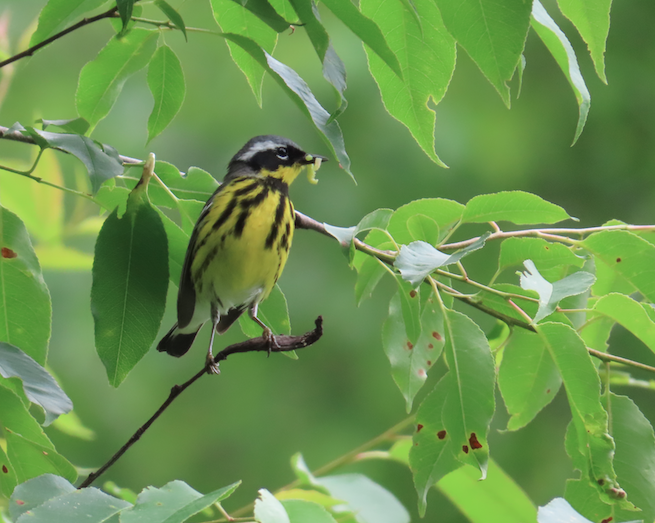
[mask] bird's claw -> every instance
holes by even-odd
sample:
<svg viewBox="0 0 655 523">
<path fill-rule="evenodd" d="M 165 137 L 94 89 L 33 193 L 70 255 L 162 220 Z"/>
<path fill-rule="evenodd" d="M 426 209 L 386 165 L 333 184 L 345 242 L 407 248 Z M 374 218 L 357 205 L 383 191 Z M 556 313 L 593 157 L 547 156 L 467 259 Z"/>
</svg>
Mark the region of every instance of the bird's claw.
<svg viewBox="0 0 655 523">
<path fill-rule="evenodd" d="M 271 352 L 273 347 L 280 350 L 280 346 L 277 341 L 276 337 L 268 327 L 263 332 L 262 336 L 266 342 L 268 347 L 268 356 L 270 357 Z"/>
<path fill-rule="evenodd" d="M 216 375 L 220 374 L 219 364 L 218 363 L 214 361 L 213 355 L 210 353 L 211 354 L 207 354 L 206 361 L 206 373 Z"/>
</svg>

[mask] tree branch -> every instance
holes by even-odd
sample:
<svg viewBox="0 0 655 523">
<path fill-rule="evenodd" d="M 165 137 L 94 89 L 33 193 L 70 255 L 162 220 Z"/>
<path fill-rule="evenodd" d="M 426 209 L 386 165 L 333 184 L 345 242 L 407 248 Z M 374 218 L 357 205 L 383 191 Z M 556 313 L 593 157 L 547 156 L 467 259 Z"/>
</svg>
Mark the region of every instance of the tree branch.
<svg viewBox="0 0 655 523">
<path fill-rule="evenodd" d="M 73 25 L 69 27 L 33 46 L 1 62 L 0 63 L 0 68 L 1 68 L 25 57 L 31 56 L 38 50 L 53 42 L 71 32 L 85 26 L 102 19 L 113 17 L 117 12 L 117 7 L 114 7 L 105 12 L 90 18 L 85 18 Z"/>
<path fill-rule="evenodd" d="M 231 345 L 220 351 L 214 358 L 215 363 L 225 360 L 229 356 L 233 354 L 259 351 L 270 352 L 284 352 L 308 347 L 318 341 L 323 334 L 322 319 L 320 315 L 315 321 L 315 329 L 300 336 L 291 336 L 283 335 L 275 336 L 276 343 L 274 347 L 264 338 L 252 338 L 236 344 Z M 105 464 L 96 471 L 90 474 L 80 485 L 78 489 L 88 487 L 100 476 L 125 454 L 128 449 L 139 440 L 144 433 L 181 393 L 207 373 L 207 366 L 205 366 L 182 385 L 176 385 L 172 387 L 168 397 L 160 407 Z"/>
</svg>

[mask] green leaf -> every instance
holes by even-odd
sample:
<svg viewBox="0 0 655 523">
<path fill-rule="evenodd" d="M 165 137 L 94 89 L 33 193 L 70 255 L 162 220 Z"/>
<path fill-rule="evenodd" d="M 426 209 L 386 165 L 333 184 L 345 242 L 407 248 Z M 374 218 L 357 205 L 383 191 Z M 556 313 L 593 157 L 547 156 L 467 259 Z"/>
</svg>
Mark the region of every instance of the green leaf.
<svg viewBox="0 0 655 523">
<path fill-rule="evenodd" d="M 21 379 L 26 396 L 32 402 L 42 407 L 45 412 L 45 420 L 44 425 L 49 425 L 59 416 L 72 410 L 73 406 L 71 401 L 59 386 L 53 377 L 40 365 L 36 361 L 19 349 L 6 343 L 0 342 L 0 374 L 5 378 L 17 377 Z"/>
<path fill-rule="evenodd" d="M 223 32 L 239 35 L 254 43 L 268 53 L 273 53 L 277 43 L 278 33 L 256 15 L 241 4 L 233 0 L 210 0 L 214 17 Z M 233 60 L 239 68 L 244 73 L 259 106 L 262 107 L 262 91 L 264 74 L 268 70 L 267 65 L 242 46 L 238 41 L 228 38 L 227 44 Z"/>
<path fill-rule="evenodd" d="M 489 453 L 487 438 L 489 427 L 495 408 L 494 392 L 495 386 L 495 364 L 487 341 L 482 331 L 468 316 L 453 310 L 446 310 L 445 317 L 446 334 L 445 355 L 450 372 L 448 396 L 443 409 L 443 422 L 448 435 L 453 441 L 452 445 L 457 458 L 463 463 L 470 464 L 480 470 L 482 480 L 486 476 Z"/>
<path fill-rule="evenodd" d="M 402 320 L 407 338 L 412 345 L 416 344 L 421 333 L 421 310 L 420 287 L 414 290 L 413 286 L 396 274 L 396 281 L 398 285 L 398 291 L 397 295 L 399 298 L 402 315 Z"/>
<path fill-rule="evenodd" d="M 536 267 L 542 272 L 555 267 L 570 265 L 581 268 L 585 262 L 584 258 L 578 256 L 568 247 L 561 243 L 549 242 L 541 238 L 525 238 L 511 237 L 504 240 L 501 244 L 499 260 L 499 272 L 511 267 L 522 267 L 525 260 L 532 260 Z"/>
<path fill-rule="evenodd" d="M 15 471 L 8 458 L 4 450 L 0 446 L 0 469 L 2 469 L 3 473 L 0 477 L 0 492 L 5 498 L 9 498 L 14 491 L 18 483 Z"/>
<path fill-rule="evenodd" d="M 298 107 L 312 122 L 339 161 L 339 165 L 352 177 L 350 170 L 350 160 L 345 150 L 344 139 L 338 122 L 330 120 L 330 115 L 319 103 L 304 80 L 291 68 L 278 61 L 265 51 L 251 39 L 237 34 L 222 34 L 225 38 L 237 44 L 254 58 L 265 69 L 290 97 Z"/>
<path fill-rule="evenodd" d="M 169 3 L 164 0 L 155 0 L 154 4 L 155 4 L 170 21 L 174 26 L 182 32 L 184 36 L 186 41 L 188 41 L 186 26 L 183 19 L 177 10 L 174 9 Z"/>
<path fill-rule="evenodd" d="M 24 513 L 30 511 L 51 499 L 69 493 L 75 492 L 75 487 L 67 480 L 59 476 L 51 474 L 45 474 L 29 480 L 18 486 L 11 496 L 9 506 L 9 510 L 12 520 L 16 521 Z"/>
<path fill-rule="evenodd" d="M 433 303 L 427 302 L 421 314 L 421 332 L 415 344 L 408 340 L 401 308 L 399 291 L 392 297 L 389 308 L 389 315 L 382 327 L 382 342 L 384 350 L 391 364 L 392 376 L 396 384 L 405 398 L 407 412 L 411 411 L 414 398 L 425 382 L 427 377 L 427 372 L 440 356 L 444 345 L 444 335 L 443 315 L 440 309 Z"/>
<path fill-rule="evenodd" d="M 126 33 L 128 29 L 128 25 L 132 16 L 134 5 L 135 0 L 116 0 L 117 9 L 120 15 L 122 23 L 122 28 L 118 36 L 121 37 Z"/>
<path fill-rule="evenodd" d="M 626 491 L 631 502 L 642 510 L 634 515 L 645 521 L 655 521 L 655 437 L 652 426 L 633 401 L 629 397 L 611 394 L 612 430 L 612 436 L 616 445 L 614 464 L 617 475 Z"/>
<path fill-rule="evenodd" d="M 466 517 L 472 523 L 488 523 L 492 522 L 515 523 L 523 523 L 535 521 L 537 514 L 536 508 L 530 499 L 517 483 L 492 460 L 490 460 L 487 478 L 483 481 L 479 481 L 477 470 L 471 467 L 462 467 L 450 473 L 439 482 L 437 487 Z"/>
<path fill-rule="evenodd" d="M 331 44 L 329 36 L 320 20 L 318 10 L 315 3 L 304 0 L 290 0 L 322 64 L 324 78 L 333 86 L 337 101 L 337 107 L 330 117 L 334 119 L 344 112 L 347 106 L 347 101 L 343 94 L 346 88 L 346 73 L 345 66 Z"/>
<path fill-rule="evenodd" d="M 280 501 L 275 498 L 267 489 L 260 489 L 258 492 L 260 497 L 255 501 L 254 510 L 254 514 L 255 520 L 259 523 L 290 523 L 289 517 Z"/>
<path fill-rule="evenodd" d="M 463 0 L 459 2 L 453 2 L 449 0 L 435 0 L 441 12 L 445 26 L 457 41 L 467 52 L 500 95 L 506 106 L 510 107 L 510 91 L 507 83 L 512 77 L 522 54 L 529 27 L 531 2 L 508 0 L 489 0 L 482 2 L 475 0 Z"/>
<path fill-rule="evenodd" d="M 185 87 L 184 74 L 179 60 L 173 50 L 166 45 L 162 45 L 157 50 L 151 60 L 148 69 L 148 85 L 155 101 L 153 109 L 148 120 L 148 143 L 168 126 L 180 109 L 185 96 Z"/>
<path fill-rule="evenodd" d="M 601 80 L 606 83 L 604 56 L 606 47 L 606 42 L 610 25 L 610 12 L 612 0 L 558 0 L 558 5 L 562 13 L 574 24 L 587 45 L 597 73 Z"/>
<path fill-rule="evenodd" d="M 357 279 L 355 285 L 355 295 L 357 306 L 360 306 L 364 299 L 369 298 L 377 285 L 387 271 L 381 262 L 377 258 L 370 256 L 365 256 L 361 265 L 355 265 L 357 272 Z"/>
<path fill-rule="evenodd" d="M 385 39 L 385 32 L 377 25 L 375 21 L 363 14 L 357 8 L 350 0 L 323 0 L 323 4 L 340 20 L 397 75 L 401 78 L 403 77 L 403 70 L 396 55 Z"/>
<path fill-rule="evenodd" d="M 525 426 L 547 405 L 553 400 L 561 385 L 561 377 L 542 339 L 536 334 L 520 329 L 515 329 L 503 351 L 503 356 L 498 375 L 498 384 L 508 412 L 511 416 L 507 425 L 507 430 L 517 430 Z"/>
<path fill-rule="evenodd" d="M 95 9 L 108 1 L 106 0 L 49 0 L 39 15 L 38 27 L 31 37 L 29 47 L 33 46 L 43 41 L 64 29 L 71 23 L 86 13 Z"/>
<path fill-rule="evenodd" d="M 2 430 L 19 434 L 28 440 L 49 449 L 54 450 L 54 446 L 44 432 L 42 428 L 34 417 L 29 412 L 29 404 L 25 404 L 17 394 L 0 383 L 0 413 L 2 421 Z M 7 450 L 11 453 L 11 448 Z"/>
<path fill-rule="evenodd" d="M 42 123 L 42 129 L 45 130 L 50 125 L 58 127 L 64 131 L 75 134 L 85 134 L 89 127 L 89 123 L 83 118 L 79 118 L 62 120 L 50 120 L 40 119 L 36 121 Z"/>
<path fill-rule="evenodd" d="M 564 73 L 575 94 L 579 109 L 579 116 L 572 145 L 576 143 L 585 125 L 590 107 L 591 100 L 590 95 L 583 78 L 573 49 L 566 36 L 551 18 L 538 0 L 534 0 L 532 11 L 532 26 L 544 43 Z"/>
<path fill-rule="evenodd" d="M 182 199 L 199 201 L 204 204 L 218 187 L 219 183 L 208 172 L 196 167 L 190 167 L 186 174 L 183 176 L 175 166 L 167 162 L 157 161 L 155 171 L 159 177 L 173 194 L 178 198 Z M 156 195 L 166 192 L 156 183 L 154 183 L 147 188 L 153 204 L 159 197 L 162 201 L 170 201 L 168 194 L 165 198 Z"/>
<path fill-rule="evenodd" d="M 471 244 L 451 255 L 447 255 L 439 251 L 426 242 L 420 241 L 415 241 L 408 245 L 402 245 L 399 253 L 394 262 L 394 266 L 399 270 L 404 279 L 415 285 L 421 282 L 431 273 L 439 267 L 445 266 L 456 263 L 465 256 L 473 252 L 482 248 L 490 234 L 488 231 Z"/>
<path fill-rule="evenodd" d="M 618 499 L 612 493 L 620 490 L 613 467 L 614 443 L 608 432 L 608 417 L 600 402 L 600 383 L 597 371 L 581 339 L 575 330 L 568 326 L 558 323 L 545 323 L 537 326 L 537 330 L 558 369 L 565 387 L 573 418 L 573 423 L 577 437 L 577 451 L 584 460 L 585 466 L 582 470 L 584 476 L 589 478 L 607 503 L 615 503 Z"/>
<path fill-rule="evenodd" d="M 449 372 L 439 381 L 433 391 L 424 399 L 419 408 L 416 417 L 416 431 L 413 436 L 413 444 L 409 452 L 409 462 L 418 496 L 420 516 L 424 516 L 427 506 L 427 493 L 431 487 L 446 475 L 462 466 L 460 462 L 455 456 L 453 441 L 445 428 L 443 417 L 444 406 L 452 389 L 452 374 Z"/>
<path fill-rule="evenodd" d="M 520 191 L 506 191 L 497 193 L 477 196 L 467 202 L 462 219 L 463 223 L 483 223 L 493 221 L 509 221 L 518 225 L 529 224 L 550 224 L 572 218 L 559 206 L 549 202 L 533 194 Z"/>
<path fill-rule="evenodd" d="M 362 474 L 345 474 L 322 477 L 316 480 L 329 491 L 331 496 L 344 502 L 344 511 L 355 512 L 357 523 L 409 523 L 410 517 L 406 510 L 398 500 L 388 491 L 381 486 Z M 338 513 L 336 507 L 334 511 Z"/>
<path fill-rule="evenodd" d="M 594 309 L 615 321 L 632 333 L 655 353 L 655 323 L 645 308 L 653 308 L 649 305 L 644 305 L 637 302 L 631 298 L 622 294 L 613 293 L 600 298 L 595 304 Z"/>
<path fill-rule="evenodd" d="M 0 340 L 18 347 L 41 365 L 45 364 L 51 329 L 51 304 L 49 292 L 44 280 L 26 228 L 19 217 L 0 206 L 0 304 Z"/>
<path fill-rule="evenodd" d="M 539 308 L 533 320 L 534 324 L 553 313 L 560 301 L 567 297 L 579 295 L 589 290 L 595 281 L 595 277 L 593 274 L 583 271 L 576 272 L 558 281 L 551 283 L 542 277 L 531 260 L 526 260 L 524 264 L 527 270 L 522 272 L 520 276 L 520 284 L 523 289 L 536 291 L 539 296 Z"/>
<path fill-rule="evenodd" d="M 581 242 L 582 246 L 594 255 L 596 261 L 597 271 L 603 263 L 608 271 L 626 280 L 647 298 L 650 302 L 655 302 L 655 280 L 652 276 L 652 269 L 655 265 L 655 246 L 642 238 L 627 231 L 613 230 L 594 233 Z"/>
<path fill-rule="evenodd" d="M 25 514 L 15 523 L 25 523 L 29 522 L 36 523 L 73 523 L 102 522 L 109 521 L 111 517 L 132 504 L 111 496 L 95 488 L 86 488 L 78 491 L 69 492 L 53 498 L 38 506 L 31 509 L 29 514 Z"/>
<path fill-rule="evenodd" d="M 280 16 L 270 3 L 266 0 L 249 0 L 245 1 L 241 0 L 231 0 L 251 12 L 275 31 L 278 33 L 288 30 L 290 27 L 290 23 Z"/>
<path fill-rule="evenodd" d="M 235 483 L 204 495 L 196 491 L 183 481 L 176 480 L 168 483 L 161 488 L 148 487 L 139 494 L 133 507 L 121 512 L 121 523 L 159 522 L 164 523 L 176 523 L 185 521 L 194 515 L 208 507 L 229 497 L 239 486 L 240 482 Z"/>
<path fill-rule="evenodd" d="M 7 448 L 7 455 L 14 468 L 18 482 L 22 483 L 32 478 L 48 473 L 52 473 L 63 477 L 72 482 L 77 479 L 77 472 L 75 467 L 53 449 L 51 444 L 47 446 L 37 444 L 18 434 L 5 429 L 5 436 Z"/>
<path fill-rule="evenodd" d="M 126 36 L 119 38 L 115 35 L 99 53 L 95 59 L 85 65 L 81 70 L 76 95 L 76 103 L 79 114 L 89 122 L 92 129 L 109 113 L 120 93 L 126 80 L 132 75 L 147 65 L 156 49 L 158 31 L 135 28 Z"/>
<path fill-rule="evenodd" d="M 174 285 L 179 286 L 183 264 L 185 258 L 190 236 L 184 231 L 158 208 L 156 208 L 165 230 L 168 244 L 169 266 L 169 279 Z"/>
<path fill-rule="evenodd" d="M 276 284 L 267 299 L 260 304 L 258 310 L 258 318 L 272 330 L 274 334 L 282 334 L 287 335 L 291 333 L 291 328 L 287 302 L 283 293 L 277 284 Z M 262 327 L 255 323 L 246 313 L 239 318 L 240 326 L 244 334 L 251 338 L 262 337 Z"/>
<path fill-rule="evenodd" d="M 333 226 L 323 222 L 323 224 L 327 232 L 339 241 L 340 245 L 350 264 L 352 265 L 355 253 L 354 239 L 359 233 L 369 231 L 374 229 L 385 230 L 393 213 L 392 209 L 376 209 L 368 214 L 355 226 L 346 228 Z"/>
<path fill-rule="evenodd" d="M 282 500 L 281 502 L 289 518 L 290 523 L 338 523 L 335 519 L 325 508 L 318 504 L 310 501 L 297 499 L 290 499 L 288 500 Z"/>
<path fill-rule="evenodd" d="M 136 188 L 129 197 L 126 214 L 119 218 L 116 209 L 106 220 L 100 232 L 96 243 L 91 294 L 91 303 L 94 320 L 96 349 L 106 369 L 109 381 L 114 386 L 118 386 L 136 364 L 146 353 L 157 336 L 164 310 L 169 277 L 166 232 L 157 211 L 146 201 L 140 200 L 140 193 Z"/>
<path fill-rule="evenodd" d="M 429 158 L 440 166 L 446 167 L 434 150 L 434 130 L 436 118 L 434 110 L 427 105 L 430 101 L 434 104 L 439 103 L 445 94 L 455 67 L 455 41 L 445 28 L 438 8 L 432 0 L 412 1 L 422 23 L 418 23 L 416 12 L 404 3 L 393 1 L 364 0 L 360 3 L 362 11 L 375 22 L 386 36 L 389 47 L 399 62 L 400 73 L 374 49 L 366 47 L 370 71 L 378 85 L 386 110 L 406 127 Z M 340 0 L 351 5 L 350 0 Z"/>
<path fill-rule="evenodd" d="M 109 145 L 101 144 L 87 137 L 75 134 L 54 133 L 33 129 L 33 131 L 47 143 L 49 147 L 59 149 L 67 152 L 78 158 L 84 165 L 88 172 L 91 182 L 93 193 L 97 192 L 105 181 L 122 174 L 124 170 L 116 152 Z"/>
<path fill-rule="evenodd" d="M 424 216 L 434 221 L 437 226 L 439 240 L 443 239 L 459 222 L 465 209 L 463 205 L 455 201 L 441 198 L 415 200 L 398 208 L 390 219 L 387 229 L 398 244 L 408 244 L 413 241 L 420 240 L 428 241 L 428 238 L 417 236 L 418 231 L 416 225 L 412 223 L 416 216 Z"/>
</svg>

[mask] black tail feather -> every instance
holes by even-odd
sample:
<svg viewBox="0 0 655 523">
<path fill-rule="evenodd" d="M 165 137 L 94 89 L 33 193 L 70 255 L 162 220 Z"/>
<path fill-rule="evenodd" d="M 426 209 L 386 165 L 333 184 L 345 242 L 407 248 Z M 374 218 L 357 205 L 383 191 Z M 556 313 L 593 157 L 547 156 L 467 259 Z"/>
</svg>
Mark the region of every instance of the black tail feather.
<svg viewBox="0 0 655 523">
<path fill-rule="evenodd" d="M 165 352 L 174 357 L 180 357 L 188 351 L 193 343 L 200 328 L 195 332 L 186 334 L 176 332 L 178 327 L 177 322 L 173 327 L 160 341 L 156 349 L 161 352 Z"/>
</svg>

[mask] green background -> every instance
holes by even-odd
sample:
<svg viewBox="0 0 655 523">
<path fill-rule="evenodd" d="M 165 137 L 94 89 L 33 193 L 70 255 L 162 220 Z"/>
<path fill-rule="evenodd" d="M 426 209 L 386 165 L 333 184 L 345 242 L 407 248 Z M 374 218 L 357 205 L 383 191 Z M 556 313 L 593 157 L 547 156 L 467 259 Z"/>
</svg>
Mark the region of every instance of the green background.
<svg viewBox="0 0 655 523">
<path fill-rule="evenodd" d="M 529 33 L 522 93 L 516 100 L 516 78 L 512 83 L 512 107 L 509 111 L 463 50 L 458 48 L 458 65 L 448 93 L 437 109 L 436 152 L 451 169 L 440 169 L 427 158 L 405 128 L 385 112 L 360 43 L 326 10 L 320 11 L 348 72 L 348 109 L 340 118 L 357 185 L 332 161 L 321 168 L 317 187 L 301 176 L 290 191 L 297 210 L 339 227 L 353 225 L 368 212 L 381 207 L 395 208 L 417 198 L 442 196 L 464 202 L 478 194 L 519 188 L 561 205 L 584 226 L 599 225 L 612 218 L 634 223 L 653 223 L 655 100 L 655 4 L 648 0 L 614 4 L 606 57 L 608 87 L 596 77 L 584 43 L 551 1 L 544 4 L 572 41 L 593 100 L 587 125 L 576 146 L 570 147 L 577 119 L 577 103 L 563 75 L 534 32 Z M 300 450 L 312 470 L 381 433 L 405 416 L 403 399 L 393 383 L 379 336 L 394 284 L 388 280 L 358 309 L 353 294 L 355 275 L 334 243 L 312 232 L 298 231 L 280 284 L 287 297 L 294 334 L 310 329 L 317 314 L 324 317 L 325 335 L 318 344 L 301 352 L 297 362 L 280 355 L 235 355 L 223 364 L 220 377 L 205 377 L 184 394 L 104 478 L 135 490 L 180 478 L 204 493 L 240 479 L 245 481 L 226 506 L 229 511 L 251 501 L 261 486 L 273 490 L 293 480 L 288 458 Z M 164 39 L 180 57 L 186 74 L 187 98 L 173 124 L 146 147 L 146 124 L 152 105 L 143 70 L 129 80 L 110 116 L 99 124 L 93 137 L 115 147 L 122 154 L 143 159 L 150 151 L 184 171 L 195 164 L 221 178 L 231 156 L 253 135 L 273 133 L 289 137 L 311 152 L 326 155 L 326 147 L 300 112 L 268 77 L 264 82 L 263 110 L 259 108 L 242 74 L 231 61 L 225 43 L 217 36 L 190 34 L 188 45 L 181 34 L 167 32 Z M 44 272 L 52 295 L 53 325 L 49 363 L 84 423 L 96 432 L 97 440 L 85 443 L 48 428 L 57 449 L 77 466 L 97 468 L 158 408 L 173 384 L 183 382 L 204 364 L 205 331 L 190 354 L 179 360 L 151 350 L 118 390 L 111 387 L 93 347 L 93 326 L 89 303 L 91 272 Z M 0 109 L 0 125 L 30 124 L 36 119 L 75 118 L 74 96 L 80 68 L 95 56 L 114 31 L 105 20 L 71 34 L 28 59 L 16 63 L 13 83 Z M 502 433 L 508 419 L 501 402 L 490 435 L 491 455 L 540 506 L 563 493 L 565 480 L 573 474 L 562 443 L 570 414 L 561 393 L 525 430 Z M 281 34 L 275 56 L 298 71 L 329 110 L 334 100 L 302 28 Z M 409 470 L 396 463 L 367 462 L 347 468 L 364 471 L 395 493 L 416 518 L 416 498 Z M 0 12 L 10 12 L 9 33 L 12 43 L 36 20 L 42 0 L 0 0 Z M 177 4 L 188 26 L 214 27 L 208 1 L 190 0 Z M 434 490 L 429 496 L 426 521 L 465 521 L 447 501 Z M 655 357 L 620 333 L 615 333 L 617 353 L 653 365 Z M 476 277 L 491 276 L 496 267 L 485 264 L 496 245 L 470 256 Z M 34 148 L 0 142 L 0 159 L 30 157 Z M 651 421 L 655 419 L 651 392 L 634 390 L 631 395 Z M 174 320 L 175 287 L 171 287 L 162 335 Z M 244 337 L 236 328 L 218 341 L 227 345 Z M 494 322 L 469 311 L 488 333 Z M 440 368 L 433 369 L 423 392 L 435 384 Z M 64 168 L 77 168 L 73 160 L 59 156 Z M 92 238 L 75 245 L 92 252 Z M 0 202 L 3 179 L 15 175 L 1 171 Z"/>
</svg>

